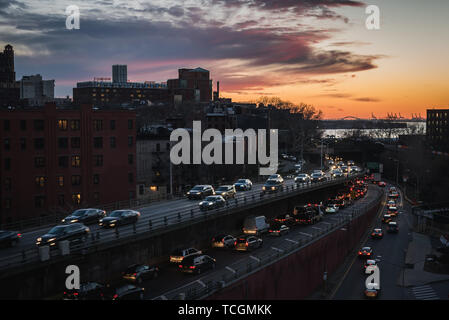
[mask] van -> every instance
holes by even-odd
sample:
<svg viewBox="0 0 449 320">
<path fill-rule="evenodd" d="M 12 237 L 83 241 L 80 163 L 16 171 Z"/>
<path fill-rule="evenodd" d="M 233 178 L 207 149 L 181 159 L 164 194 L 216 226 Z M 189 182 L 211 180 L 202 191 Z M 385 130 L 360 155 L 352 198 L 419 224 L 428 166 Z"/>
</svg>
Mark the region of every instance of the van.
<svg viewBox="0 0 449 320">
<path fill-rule="evenodd" d="M 243 233 L 246 234 L 259 235 L 259 234 L 267 232 L 270 226 L 266 221 L 266 217 L 264 216 L 259 216 L 255 217 L 253 216 L 245 219 L 244 222 Z"/>
</svg>

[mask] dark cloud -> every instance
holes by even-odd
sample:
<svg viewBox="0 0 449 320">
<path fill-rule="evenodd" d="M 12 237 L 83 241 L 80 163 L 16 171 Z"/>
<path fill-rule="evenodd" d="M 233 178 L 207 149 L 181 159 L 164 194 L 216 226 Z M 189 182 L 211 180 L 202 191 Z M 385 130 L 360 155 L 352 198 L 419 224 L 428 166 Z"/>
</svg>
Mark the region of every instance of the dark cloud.
<svg viewBox="0 0 449 320">
<path fill-rule="evenodd" d="M 360 97 L 362 98 L 357 98 L 353 99 L 354 101 L 365 102 L 379 102 L 382 100 L 377 98 L 364 97 Z"/>
</svg>

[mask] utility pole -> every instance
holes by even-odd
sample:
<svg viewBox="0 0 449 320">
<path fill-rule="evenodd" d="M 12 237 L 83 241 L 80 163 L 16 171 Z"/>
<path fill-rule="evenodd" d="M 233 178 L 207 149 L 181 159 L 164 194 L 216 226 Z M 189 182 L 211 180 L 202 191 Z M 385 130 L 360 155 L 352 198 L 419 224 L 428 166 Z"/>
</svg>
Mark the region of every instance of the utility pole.
<svg viewBox="0 0 449 320">
<path fill-rule="evenodd" d="M 321 171 L 323 168 L 323 141 L 321 138 Z"/>
</svg>

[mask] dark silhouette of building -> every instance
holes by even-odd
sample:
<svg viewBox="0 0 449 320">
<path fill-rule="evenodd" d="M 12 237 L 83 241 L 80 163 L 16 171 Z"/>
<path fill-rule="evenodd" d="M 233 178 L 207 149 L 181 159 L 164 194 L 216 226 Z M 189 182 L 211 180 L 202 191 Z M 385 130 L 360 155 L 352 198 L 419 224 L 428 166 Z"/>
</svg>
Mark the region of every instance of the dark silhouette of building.
<svg viewBox="0 0 449 320">
<path fill-rule="evenodd" d="M 20 96 L 20 90 L 19 85 L 15 82 L 14 59 L 14 51 L 12 46 L 8 44 L 5 47 L 3 53 L 0 53 L 0 106 L 15 106 L 19 104 Z"/>
<path fill-rule="evenodd" d="M 0 194 L 0 223 L 21 220 L 58 212 L 69 212 L 79 207 L 92 206 L 135 198 L 136 186 L 136 111 L 122 109 L 96 110 L 90 105 L 68 108 L 57 108 L 54 103 L 48 103 L 45 107 L 31 108 L 0 109 L 0 179 L 1 183 Z"/>
<path fill-rule="evenodd" d="M 167 81 L 167 85 L 174 100 L 172 101 L 176 104 L 179 104 L 187 102 L 207 103 L 212 100 L 212 81 L 210 78 L 210 72 L 202 68 L 198 68 L 194 69 L 178 69 L 178 79 L 171 79 Z"/>
<path fill-rule="evenodd" d="M 443 152 L 449 152 L 449 109 L 428 109 L 427 112 L 426 133 L 428 145 L 434 149 L 432 150 Z"/>
</svg>

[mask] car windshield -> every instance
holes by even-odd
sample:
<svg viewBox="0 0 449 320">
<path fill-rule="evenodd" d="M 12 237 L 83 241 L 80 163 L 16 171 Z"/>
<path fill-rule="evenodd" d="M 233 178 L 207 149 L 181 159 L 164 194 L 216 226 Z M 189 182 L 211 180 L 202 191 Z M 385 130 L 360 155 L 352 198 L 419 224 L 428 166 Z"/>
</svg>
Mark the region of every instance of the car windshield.
<svg viewBox="0 0 449 320">
<path fill-rule="evenodd" d="M 85 209 L 81 209 L 74 211 L 72 214 L 72 216 L 76 216 L 79 217 L 85 214 L 87 210 Z"/>
<path fill-rule="evenodd" d="M 47 233 L 52 234 L 56 234 L 54 235 L 62 234 L 64 232 L 65 228 L 64 226 L 57 226 L 53 228 Z"/>
<path fill-rule="evenodd" d="M 277 185 L 277 181 L 273 180 L 269 180 L 265 183 L 268 185 Z"/>
<path fill-rule="evenodd" d="M 225 186 L 221 186 L 223 187 L 220 187 L 216 190 L 219 191 L 225 191 L 229 190 L 229 187 Z"/>
<path fill-rule="evenodd" d="M 208 197 L 206 197 L 205 201 L 211 201 L 212 202 L 216 200 L 216 197 L 210 196 Z"/>
<path fill-rule="evenodd" d="M 319 173 L 313 173 L 312 176 L 315 177 L 319 177 L 322 175 Z"/>
<path fill-rule="evenodd" d="M 301 174 L 299 175 L 298 176 L 298 177 L 303 178 L 307 177 L 306 176 L 306 174 Z"/>
<path fill-rule="evenodd" d="M 268 178 L 271 179 L 277 179 L 280 177 L 277 175 L 272 175 Z"/>
<path fill-rule="evenodd" d="M 241 179 L 236 182 L 238 183 L 246 183 L 246 180 L 242 179 Z"/>
<path fill-rule="evenodd" d="M 195 187 L 191 189 L 194 191 L 199 191 L 203 190 L 203 186 L 195 186 Z"/>
<path fill-rule="evenodd" d="M 361 249 L 364 251 L 368 251 L 372 250 L 368 247 L 365 247 Z"/>
<path fill-rule="evenodd" d="M 245 238 L 239 238 L 238 240 L 237 238 L 237 243 L 246 243 L 247 239 Z"/>
<path fill-rule="evenodd" d="M 123 213 L 124 215 L 124 211 L 114 211 L 108 216 L 113 217 L 120 217 Z"/>
</svg>

